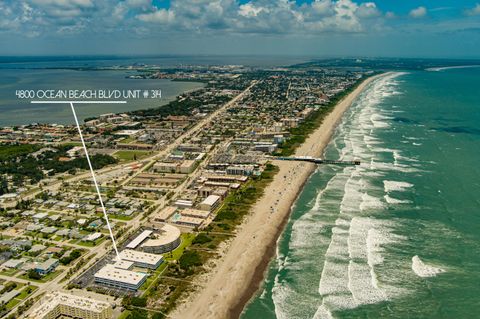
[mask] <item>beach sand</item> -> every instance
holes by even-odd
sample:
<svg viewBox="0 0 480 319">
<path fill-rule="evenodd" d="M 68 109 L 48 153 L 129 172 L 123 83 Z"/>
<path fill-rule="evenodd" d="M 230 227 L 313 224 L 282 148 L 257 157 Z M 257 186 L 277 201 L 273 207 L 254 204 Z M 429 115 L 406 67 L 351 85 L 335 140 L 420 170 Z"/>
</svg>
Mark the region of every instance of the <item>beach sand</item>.
<svg viewBox="0 0 480 319">
<path fill-rule="evenodd" d="M 315 168 L 315 164 L 300 162 L 273 161 L 273 164 L 279 167 L 279 171 L 265 190 L 265 194 L 255 205 L 252 211 L 239 228 L 236 236 L 229 244 L 222 258 L 216 261 L 216 265 L 206 276 L 202 276 L 199 283 L 203 288 L 192 294 L 172 313 L 172 317 L 181 319 L 190 318 L 204 319 L 223 318 L 238 318 L 245 305 L 260 287 L 267 267 L 271 259 L 275 254 L 277 241 L 289 217 L 291 208 L 303 186 Z M 355 99 L 369 83 L 383 75 L 378 75 L 366 79 L 351 93 L 337 104 L 318 129 L 314 131 L 296 151 L 296 155 L 321 156 L 343 114 Z"/>
</svg>

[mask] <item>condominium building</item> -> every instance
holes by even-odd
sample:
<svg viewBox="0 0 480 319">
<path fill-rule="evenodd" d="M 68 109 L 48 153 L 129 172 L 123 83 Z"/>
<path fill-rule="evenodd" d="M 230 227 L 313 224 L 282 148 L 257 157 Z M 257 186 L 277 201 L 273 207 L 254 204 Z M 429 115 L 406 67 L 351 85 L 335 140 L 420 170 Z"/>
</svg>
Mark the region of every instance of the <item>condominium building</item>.
<svg viewBox="0 0 480 319">
<path fill-rule="evenodd" d="M 147 275 L 143 273 L 140 273 L 124 269 L 118 268 L 114 265 L 108 264 L 102 268 L 94 275 L 95 283 L 112 287 L 126 289 L 135 291 L 139 289 L 142 284 L 146 281 Z"/>
<path fill-rule="evenodd" d="M 37 307 L 28 316 L 29 319 L 55 319 L 63 316 L 72 318 L 93 319 L 108 319 L 113 318 L 112 307 L 109 303 L 56 291 L 45 295 L 39 302 Z"/>
<path fill-rule="evenodd" d="M 134 262 L 134 265 L 138 267 L 154 269 L 158 268 L 163 261 L 163 256 L 161 255 L 154 254 L 137 251 L 129 249 L 125 249 L 120 252 L 119 256 L 121 260 L 129 261 Z"/>
</svg>

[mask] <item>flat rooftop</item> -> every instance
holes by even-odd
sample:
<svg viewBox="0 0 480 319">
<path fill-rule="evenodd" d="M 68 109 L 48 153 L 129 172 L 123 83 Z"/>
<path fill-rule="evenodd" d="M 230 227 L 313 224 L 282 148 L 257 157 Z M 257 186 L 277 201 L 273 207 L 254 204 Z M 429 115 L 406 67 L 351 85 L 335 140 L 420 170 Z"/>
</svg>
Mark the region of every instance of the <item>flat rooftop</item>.
<svg viewBox="0 0 480 319">
<path fill-rule="evenodd" d="M 154 235 L 152 239 L 149 239 L 142 244 L 142 248 L 143 247 L 162 246 L 163 245 L 169 244 L 175 241 L 179 238 L 181 234 L 180 230 L 176 227 L 168 224 L 164 224 L 160 230 Z"/>
<path fill-rule="evenodd" d="M 192 217 L 206 219 L 211 213 L 210 211 L 204 210 L 192 209 L 188 208 L 181 211 L 182 216 L 188 217 Z"/>
<path fill-rule="evenodd" d="M 216 195 L 210 195 L 205 199 L 203 200 L 201 204 L 203 204 L 207 205 L 212 206 L 217 203 L 220 199 L 220 196 Z"/>
<path fill-rule="evenodd" d="M 115 268 L 127 270 L 131 268 L 134 264 L 134 262 L 124 260 L 120 260 L 116 262 L 113 264 Z"/>
<path fill-rule="evenodd" d="M 134 249 L 139 245 L 154 232 L 150 230 L 145 230 L 140 234 L 127 245 L 126 248 L 133 249 Z"/>
<path fill-rule="evenodd" d="M 93 276 L 96 278 L 114 281 L 131 285 L 136 285 L 140 284 L 147 275 L 143 273 L 138 273 L 133 271 L 122 269 L 117 268 L 112 264 L 108 264 L 101 269 Z"/>
<path fill-rule="evenodd" d="M 64 305 L 86 310 L 91 312 L 100 313 L 106 309 L 112 307 L 109 303 L 92 299 L 64 293 L 56 291 L 45 295 L 39 302 L 39 306 L 31 312 L 28 318 L 35 319 L 42 318 L 54 309 L 59 305 Z"/>
<path fill-rule="evenodd" d="M 160 262 L 163 258 L 163 256 L 154 254 L 146 253 L 128 249 L 124 249 L 124 250 L 120 252 L 119 256 L 121 260 L 131 261 L 135 263 L 141 263 L 151 265 L 153 266 Z"/>
</svg>

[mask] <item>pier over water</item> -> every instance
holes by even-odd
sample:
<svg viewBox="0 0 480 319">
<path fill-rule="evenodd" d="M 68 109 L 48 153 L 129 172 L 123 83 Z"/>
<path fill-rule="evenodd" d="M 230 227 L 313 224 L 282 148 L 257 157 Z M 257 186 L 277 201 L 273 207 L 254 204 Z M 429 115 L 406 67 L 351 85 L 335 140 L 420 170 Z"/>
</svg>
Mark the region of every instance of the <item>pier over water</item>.
<svg viewBox="0 0 480 319">
<path fill-rule="evenodd" d="M 341 160 L 328 160 L 319 158 L 315 158 L 310 156 L 295 156 L 291 157 L 269 157 L 269 158 L 274 160 L 293 161 L 298 161 L 311 162 L 317 164 L 321 164 L 340 165 L 344 165 L 348 166 L 352 165 L 359 165 L 361 164 L 360 160 L 347 161 Z"/>
</svg>

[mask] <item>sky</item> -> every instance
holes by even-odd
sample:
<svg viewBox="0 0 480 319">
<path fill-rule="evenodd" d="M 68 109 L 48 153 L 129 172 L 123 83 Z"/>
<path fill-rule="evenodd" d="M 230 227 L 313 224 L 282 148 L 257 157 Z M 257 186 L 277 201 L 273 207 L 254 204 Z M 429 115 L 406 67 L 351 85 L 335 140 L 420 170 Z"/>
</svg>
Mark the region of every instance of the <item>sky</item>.
<svg viewBox="0 0 480 319">
<path fill-rule="evenodd" d="M 396 0 L 205 0 L 0 0 L 0 55 L 153 55 L 170 54 L 193 55 L 261 55 L 296 56 L 369 56 L 455 58 L 480 58 L 480 2 L 461 0 L 430 0 L 426 1 Z"/>
</svg>

